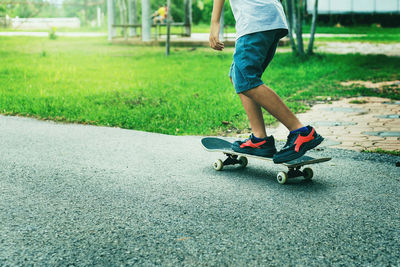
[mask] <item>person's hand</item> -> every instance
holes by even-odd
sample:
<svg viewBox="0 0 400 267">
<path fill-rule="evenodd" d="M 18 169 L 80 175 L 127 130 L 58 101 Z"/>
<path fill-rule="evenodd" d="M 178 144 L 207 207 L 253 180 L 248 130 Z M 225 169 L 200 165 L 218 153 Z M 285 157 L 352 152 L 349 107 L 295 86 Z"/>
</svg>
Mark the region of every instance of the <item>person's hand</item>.
<svg viewBox="0 0 400 267">
<path fill-rule="evenodd" d="M 212 23 L 211 26 L 209 40 L 210 47 L 214 49 L 215 50 L 222 51 L 224 48 L 224 43 L 219 41 L 220 25 L 219 23 Z"/>
</svg>

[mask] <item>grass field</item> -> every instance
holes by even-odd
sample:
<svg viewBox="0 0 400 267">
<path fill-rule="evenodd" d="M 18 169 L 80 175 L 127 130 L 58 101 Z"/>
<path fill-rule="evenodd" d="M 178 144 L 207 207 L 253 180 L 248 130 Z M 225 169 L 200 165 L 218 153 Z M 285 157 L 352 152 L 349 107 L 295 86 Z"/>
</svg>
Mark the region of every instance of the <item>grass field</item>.
<svg viewBox="0 0 400 267">
<path fill-rule="evenodd" d="M 228 72 L 232 58 L 232 50 L 220 53 L 204 48 L 194 50 L 183 48 L 173 49 L 171 57 L 165 57 L 164 48 L 117 45 L 110 45 L 105 38 L 61 38 L 52 41 L 47 38 L 0 37 L 0 112 L 4 114 L 21 115 L 53 120 L 111 126 L 154 132 L 183 135 L 190 134 L 200 135 L 219 134 L 227 130 L 238 131 L 248 128 L 246 116 L 228 78 Z M 399 99 L 399 92 L 388 89 L 380 92 L 364 88 L 342 88 L 338 82 L 348 80 L 369 80 L 376 81 L 400 79 L 400 59 L 383 56 L 343 55 L 319 55 L 302 62 L 288 53 L 279 53 L 264 76 L 264 81 L 278 93 L 296 113 L 307 109 L 307 103 L 318 97 L 330 97 L 366 95 L 376 95 Z M 274 122 L 273 118 L 266 114 L 266 120 L 269 124 Z"/>
</svg>

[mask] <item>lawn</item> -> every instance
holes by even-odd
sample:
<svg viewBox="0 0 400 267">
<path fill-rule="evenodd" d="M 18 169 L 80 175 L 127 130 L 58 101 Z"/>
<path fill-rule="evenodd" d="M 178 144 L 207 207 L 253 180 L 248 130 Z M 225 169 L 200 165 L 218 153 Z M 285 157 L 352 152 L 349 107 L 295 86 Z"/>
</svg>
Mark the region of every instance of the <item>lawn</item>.
<svg viewBox="0 0 400 267">
<path fill-rule="evenodd" d="M 228 130 L 235 132 L 248 128 L 246 116 L 239 100 L 228 79 L 228 72 L 232 58 L 232 50 L 219 53 L 206 48 L 191 49 L 183 48 L 173 49 L 170 57 L 165 57 L 163 48 L 120 45 L 110 45 L 105 38 L 59 38 L 53 41 L 47 38 L 7 37 L 0 37 L 0 113 L 4 114 L 21 115 L 53 120 L 111 126 L 168 134 L 187 135 L 205 135 L 220 134 Z M 343 88 L 338 82 L 349 80 L 366 80 L 379 81 L 400 79 L 400 59 L 383 56 L 345 55 L 318 55 L 304 61 L 295 58 L 289 53 L 279 53 L 262 79 L 276 91 L 295 112 L 301 112 L 307 109 L 308 103 L 316 98 L 365 95 L 376 95 L 399 99 L 399 92 L 388 89 L 380 92 L 364 88 Z M 267 123 L 273 123 L 274 119 L 270 115 L 265 115 Z"/>
</svg>

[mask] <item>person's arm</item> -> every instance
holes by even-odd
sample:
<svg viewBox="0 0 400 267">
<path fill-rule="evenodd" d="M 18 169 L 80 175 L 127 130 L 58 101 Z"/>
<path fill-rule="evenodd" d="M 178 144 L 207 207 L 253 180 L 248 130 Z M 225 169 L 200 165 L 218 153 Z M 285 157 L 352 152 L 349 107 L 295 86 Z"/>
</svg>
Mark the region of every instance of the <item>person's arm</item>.
<svg viewBox="0 0 400 267">
<path fill-rule="evenodd" d="M 224 45 L 222 41 L 221 43 L 219 39 L 220 27 L 220 19 L 225 0 L 214 0 L 213 4 L 213 8 L 211 22 L 211 26 L 209 39 L 210 47 L 216 50 L 220 50 L 220 51 L 224 49 Z"/>
</svg>

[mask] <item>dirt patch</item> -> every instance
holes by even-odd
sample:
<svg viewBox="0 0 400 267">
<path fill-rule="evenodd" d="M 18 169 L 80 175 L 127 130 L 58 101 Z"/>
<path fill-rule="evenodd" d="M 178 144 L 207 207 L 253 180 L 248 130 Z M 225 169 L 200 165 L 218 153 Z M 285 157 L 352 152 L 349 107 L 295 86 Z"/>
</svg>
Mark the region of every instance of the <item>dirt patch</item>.
<svg viewBox="0 0 400 267">
<path fill-rule="evenodd" d="M 400 56 L 400 44 L 397 43 L 393 44 L 374 43 L 358 42 L 326 42 L 328 43 L 321 44 L 316 48 L 320 52 L 324 52 L 338 54 L 383 54 L 389 56 Z"/>
<path fill-rule="evenodd" d="M 370 89 L 375 92 L 380 94 L 384 94 L 393 96 L 397 96 L 400 95 L 400 81 L 396 80 L 397 81 L 390 81 L 376 82 L 376 83 L 369 81 L 353 81 L 341 82 L 340 84 L 343 86 L 352 88 L 355 87 L 363 87 L 369 89 Z"/>
<path fill-rule="evenodd" d="M 389 87 L 400 89 L 400 81 L 398 80 L 394 81 L 390 81 L 378 82 L 375 83 L 370 81 L 353 81 L 341 82 L 340 84 L 343 86 L 361 86 L 366 88 L 375 89 L 383 89 Z"/>
</svg>

